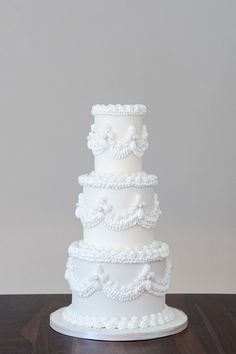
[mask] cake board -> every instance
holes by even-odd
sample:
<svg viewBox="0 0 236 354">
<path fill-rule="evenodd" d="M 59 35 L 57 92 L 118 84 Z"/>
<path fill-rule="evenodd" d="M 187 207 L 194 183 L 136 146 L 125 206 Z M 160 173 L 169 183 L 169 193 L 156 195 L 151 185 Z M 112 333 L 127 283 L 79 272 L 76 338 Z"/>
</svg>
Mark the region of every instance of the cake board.
<svg viewBox="0 0 236 354">
<path fill-rule="evenodd" d="M 63 316 L 62 316 L 64 308 L 60 308 L 54 312 L 50 316 L 50 324 L 51 328 L 60 333 L 66 335 L 79 338 L 106 341 L 132 341 L 153 339 L 167 336 L 171 335 L 176 334 L 182 331 L 187 327 L 188 323 L 188 319 L 185 313 L 180 310 L 175 308 L 171 308 L 174 314 L 174 319 L 170 322 L 166 324 L 160 325 L 155 327 L 141 328 L 132 330 L 128 329 L 127 330 L 111 329 L 101 329 L 82 327 L 73 324 L 63 319 Z"/>
</svg>

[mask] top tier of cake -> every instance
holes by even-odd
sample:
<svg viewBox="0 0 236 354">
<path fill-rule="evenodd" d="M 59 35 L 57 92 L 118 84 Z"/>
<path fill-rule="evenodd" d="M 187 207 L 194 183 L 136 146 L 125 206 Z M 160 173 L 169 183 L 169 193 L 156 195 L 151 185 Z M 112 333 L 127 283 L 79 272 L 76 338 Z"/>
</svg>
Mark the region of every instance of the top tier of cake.
<svg viewBox="0 0 236 354">
<path fill-rule="evenodd" d="M 94 105 L 91 112 L 94 117 L 94 123 L 91 127 L 91 131 L 88 136 L 88 146 L 92 151 L 95 157 L 95 172 L 117 174 L 130 174 L 142 172 L 142 157 L 148 146 L 147 138 L 148 136 L 146 127 L 143 123 L 143 116 L 146 112 L 146 106 L 140 104 L 132 105 L 114 105 L 111 104 L 107 105 Z"/>
</svg>

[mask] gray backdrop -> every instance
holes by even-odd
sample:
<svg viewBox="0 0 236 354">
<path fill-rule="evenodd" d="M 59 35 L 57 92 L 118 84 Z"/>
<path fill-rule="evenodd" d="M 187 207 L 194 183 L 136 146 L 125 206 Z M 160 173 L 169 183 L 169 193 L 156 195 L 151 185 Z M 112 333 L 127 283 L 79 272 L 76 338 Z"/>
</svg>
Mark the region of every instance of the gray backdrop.
<svg viewBox="0 0 236 354">
<path fill-rule="evenodd" d="M 1 177 L 0 192 L 1 237 L 0 254 L 0 293 L 44 293 L 68 291 L 64 276 L 68 244 L 82 237 L 82 227 L 74 216 L 75 204 L 80 187 L 77 183 L 78 175 L 93 170 L 93 156 L 86 146 L 86 139 L 92 120 L 90 109 L 93 103 L 145 103 L 148 107 L 149 148 L 144 157 L 144 170 L 159 176 L 158 192 L 163 213 L 157 231 L 158 238 L 170 243 L 174 268 L 171 292 L 236 292 L 235 274 L 236 188 L 235 144 L 236 84 L 236 1 L 204 0 L 159 1 L 155 0 L 43 1 L 4 1 L 0 1 L 0 98 L 1 135 L 0 140 Z"/>
</svg>

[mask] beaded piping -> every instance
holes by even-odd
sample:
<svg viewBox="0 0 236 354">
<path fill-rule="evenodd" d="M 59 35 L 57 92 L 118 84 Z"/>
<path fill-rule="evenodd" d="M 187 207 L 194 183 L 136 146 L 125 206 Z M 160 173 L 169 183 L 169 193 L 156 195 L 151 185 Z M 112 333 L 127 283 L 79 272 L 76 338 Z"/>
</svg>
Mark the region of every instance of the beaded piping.
<svg viewBox="0 0 236 354">
<path fill-rule="evenodd" d="M 122 159 L 126 157 L 132 153 L 137 157 L 142 157 L 145 151 L 148 147 L 148 143 L 147 140 L 148 136 L 147 129 L 145 125 L 142 126 L 141 137 L 137 134 L 135 126 L 130 126 L 128 129 L 127 138 L 123 143 L 119 144 L 117 142 L 116 136 L 113 132 L 111 126 L 107 126 L 103 132 L 99 134 L 96 134 L 95 129 L 95 124 L 91 124 L 91 131 L 87 138 L 87 145 L 90 150 L 92 150 L 93 154 L 96 156 L 101 154 L 108 150 L 111 158 L 116 159 Z"/>
<path fill-rule="evenodd" d="M 170 285 L 171 267 L 172 269 L 170 258 L 167 258 L 166 263 L 166 269 L 162 278 L 155 278 L 154 272 L 151 271 L 149 264 L 145 264 L 136 279 L 125 285 L 120 285 L 111 279 L 109 274 L 105 273 L 104 267 L 100 264 L 98 265 L 96 273 L 90 276 L 87 281 L 80 282 L 79 280 L 76 262 L 72 257 L 69 257 L 65 274 L 65 277 L 69 284 L 71 290 L 76 292 L 77 295 L 82 298 L 87 298 L 91 296 L 96 292 L 100 292 L 110 299 L 121 302 L 125 302 L 133 300 L 139 297 L 146 292 L 155 296 L 163 296 L 167 291 Z"/>
<path fill-rule="evenodd" d="M 105 196 L 100 199 L 97 206 L 90 210 L 85 207 L 83 194 L 81 193 L 78 197 L 78 201 L 76 205 L 76 209 L 75 213 L 76 217 L 80 218 L 82 223 L 85 228 L 92 228 L 102 223 L 104 225 L 110 229 L 116 231 L 122 231 L 138 225 L 147 229 L 155 228 L 161 212 L 159 205 L 158 197 L 156 193 L 154 193 L 154 200 L 152 209 L 148 209 L 145 202 L 140 194 L 136 194 L 134 201 L 131 206 L 128 210 L 120 214 L 116 214 L 113 209 L 113 207 Z"/>
<path fill-rule="evenodd" d="M 99 173 L 93 171 L 93 172 L 79 176 L 78 181 L 81 186 L 86 186 L 94 188 L 103 188 L 120 189 L 134 187 L 138 188 L 143 187 L 154 186 L 158 184 L 157 175 L 149 175 L 144 172 L 134 174 L 130 175 L 118 175 Z"/>
<path fill-rule="evenodd" d="M 116 115 L 120 116 L 135 115 L 144 115 L 147 111 L 147 109 L 145 105 L 141 104 L 130 105 L 124 104 L 126 105 L 116 104 L 111 104 L 107 105 L 101 104 L 97 104 L 93 106 L 92 106 L 91 114 L 95 116 L 100 115 Z"/>
<path fill-rule="evenodd" d="M 84 261 L 99 263 L 126 263 L 130 264 L 139 263 L 144 263 L 156 261 L 161 260 L 169 256 L 169 247 L 166 243 L 158 241 L 153 241 L 150 245 L 146 246 L 131 248 L 107 248 L 90 245 L 82 240 L 73 242 L 69 247 L 68 252 L 70 257 L 77 258 Z"/>
<path fill-rule="evenodd" d="M 154 327 L 168 323 L 174 319 L 174 314 L 171 308 L 165 305 L 164 309 L 156 314 L 152 314 L 140 317 L 136 316 L 128 317 L 120 317 L 122 318 L 114 317 L 106 317 L 84 316 L 73 310 L 73 306 L 71 305 L 64 309 L 62 317 L 67 321 L 75 325 L 85 327 L 92 328 L 123 329 L 132 329 L 143 328 Z"/>
</svg>

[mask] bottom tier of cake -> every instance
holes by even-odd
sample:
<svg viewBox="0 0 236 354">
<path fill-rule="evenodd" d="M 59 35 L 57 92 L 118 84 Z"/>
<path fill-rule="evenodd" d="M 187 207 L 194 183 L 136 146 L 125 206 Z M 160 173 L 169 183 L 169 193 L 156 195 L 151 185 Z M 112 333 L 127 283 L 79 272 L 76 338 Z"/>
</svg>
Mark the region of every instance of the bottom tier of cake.
<svg viewBox="0 0 236 354">
<path fill-rule="evenodd" d="M 65 276 L 72 291 L 72 304 L 63 310 L 63 319 L 75 325 L 91 328 L 126 329 L 147 328 L 165 324 L 173 320 L 174 315 L 171 309 L 166 306 L 165 301 L 165 295 L 169 287 L 171 271 L 171 265 L 169 255 L 169 248 L 167 244 L 160 242 L 155 242 L 148 246 L 132 249 L 127 248 L 123 249 L 99 249 L 86 245 L 82 242 L 74 242 L 69 249 L 69 257 Z"/>
</svg>

